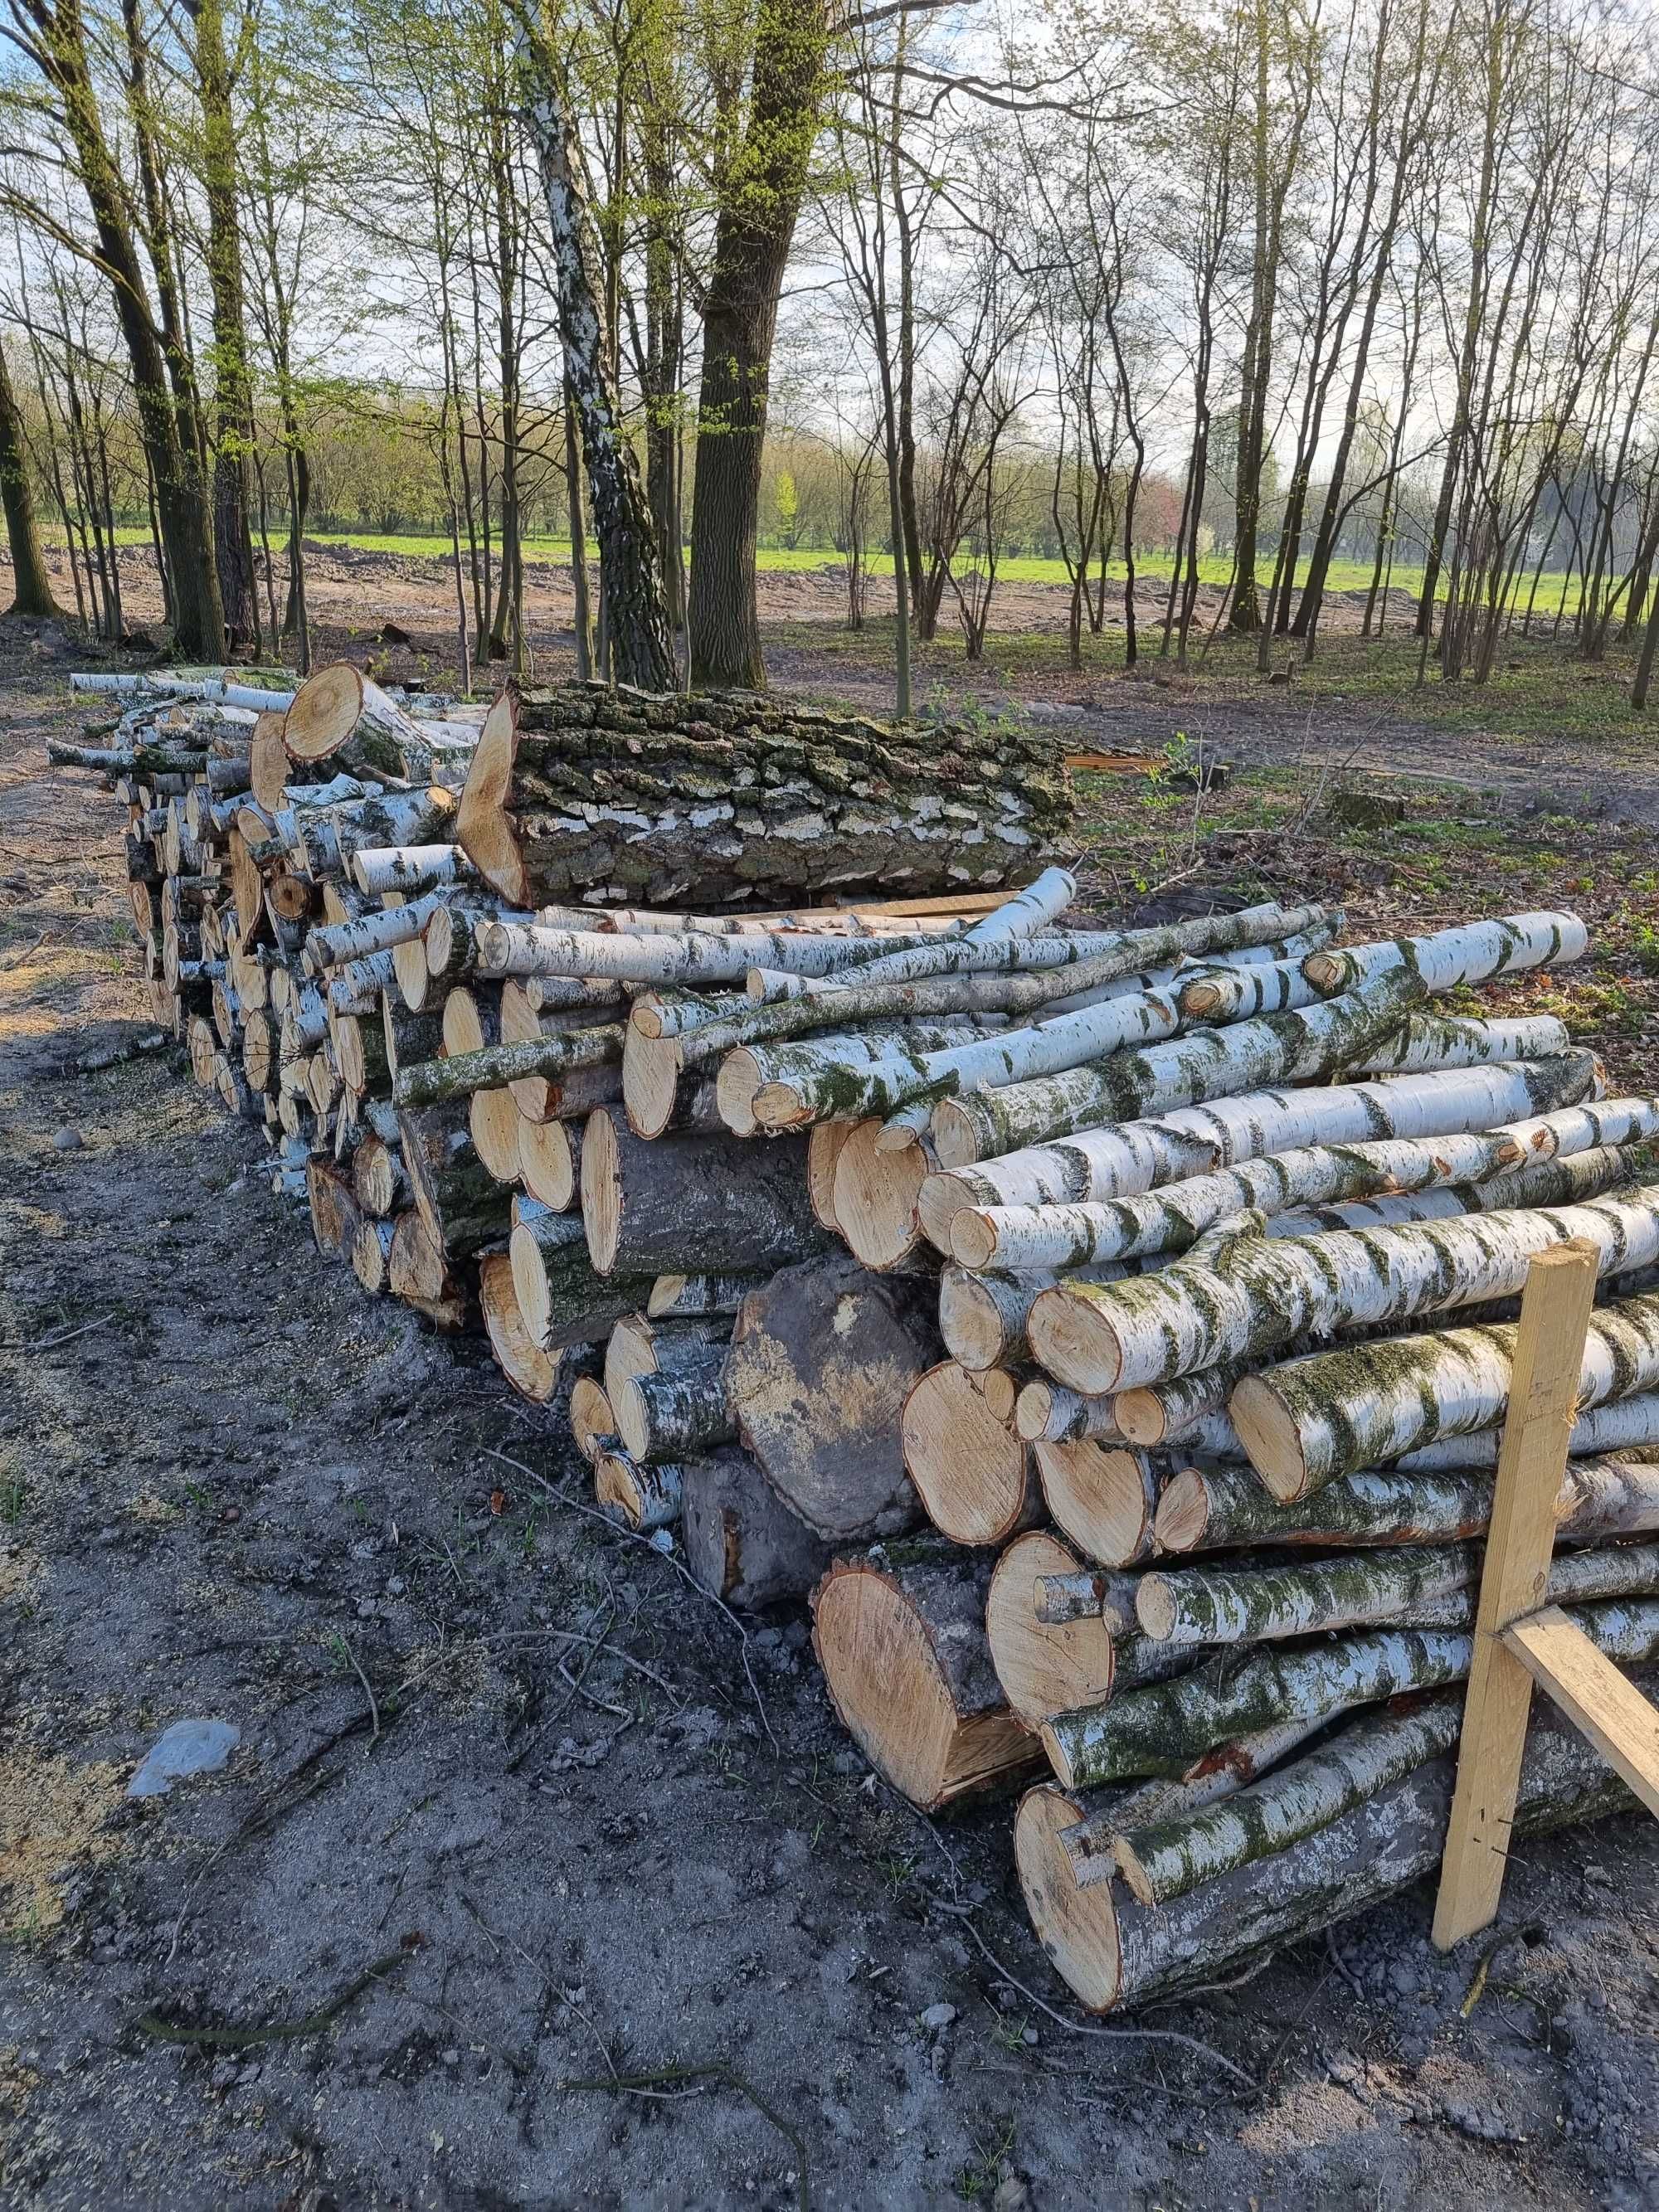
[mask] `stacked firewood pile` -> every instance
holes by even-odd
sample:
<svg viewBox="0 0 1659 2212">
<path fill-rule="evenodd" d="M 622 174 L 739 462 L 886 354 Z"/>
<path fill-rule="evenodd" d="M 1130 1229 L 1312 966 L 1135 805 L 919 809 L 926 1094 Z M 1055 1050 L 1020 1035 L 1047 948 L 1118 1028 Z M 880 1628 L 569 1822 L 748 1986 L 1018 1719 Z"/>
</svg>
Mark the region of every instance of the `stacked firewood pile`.
<svg viewBox="0 0 1659 2212">
<path fill-rule="evenodd" d="M 629 1526 L 677 1545 L 702 1587 L 744 1608 L 811 1598 L 817 1651 L 836 1712 L 880 1771 L 923 1808 L 1022 1783 L 1015 1856 L 1034 1926 L 1074 1990 L 1097 2009 L 1178 1991 L 1408 1882 L 1438 1856 L 1520 1289 L 1531 1256 L 1571 1237 L 1594 1244 L 1601 1272 L 1550 1591 L 1619 1660 L 1659 1656 L 1659 1188 L 1639 1180 L 1659 1099 L 1607 1097 L 1600 1063 L 1553 1019 L 1437 1012 L 1435 996 L 1583 953 L 1587 933 L 1571 914 L 1525 914 L 1401 941 L 1343 945 L 1340 912 L 1272 905 L 1140 930 L 1064 926 L 1073 880 L 1036 863 L 1065 812 L 1053 757 L 1000 733 L 933 734 L 944 764 L 928 776 L 918 738 L 744 701 L 654 701 L 574 687 L 499 703 L 478 731 L 328 670 L 240 750 L 221 703 L 186 744 L 143 701 L 96 764 L 121 779 L 156 1006 L 188 1036 L 198 1077 L 273 1129 L 278 1182 L 305 1192 L 318 1245 L 447 1328 L 482 1323 L 509 1382 L 591 1462 L 597 1498 Z M 1576 1735 L 1539 1723 L 1519 1815 L 1536 1826 L 1610 1809 L 1623 1796 Z M 697 915 L 596 900 L 789 896 L 844 884 L 908 895 L 861 906 Z"/>
</svg>

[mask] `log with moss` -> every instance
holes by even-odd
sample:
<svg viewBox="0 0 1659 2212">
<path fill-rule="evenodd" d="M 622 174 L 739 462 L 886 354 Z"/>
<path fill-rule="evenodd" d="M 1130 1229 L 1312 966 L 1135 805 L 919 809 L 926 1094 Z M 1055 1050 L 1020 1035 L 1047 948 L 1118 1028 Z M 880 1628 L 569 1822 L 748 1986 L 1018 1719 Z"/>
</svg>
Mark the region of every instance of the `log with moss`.
<svg viewBox="0 0 1659 2212">
<path fill-rule="evenodd" d="M 1322 996 L 1332 996 L 1387 970 L 1407 967 L 1434 993 L 1543 965 L 1569 963 L 1582 957 L 1588 947 L 1588 930 L 1581 917 L 1569 912 L 1528 912 L 1502 918 L 1484 920 L 1419 936 L 1340 950 L 1319 951 L 1304 960 L 1303 973 Z"/>
<path fill-rule="evenodd" d="M 948 1255 L 954 1214 L 963 1206 L 1040 1206 L 1126 1198 L 1278 1152 L 1384 1139 L 1408 1140 L 1488 1129 L 1572 1106 L 1593 1095 L 1598 1076 L 1593 1054 L 1579 1050 L 1539 1063 L 1412 1075 L 1287 1091 L 1268 1090 L 1219 1098 L 1149 1118 L 1130 1120 L 931 1173 L 916 1201 L 920 1222 L 929 1240 Z M 1593 1141 L 1621 1141 L 1615 1125 L 1608 1136 Z"/>
<path fill-rule="evenodd" d="M 1287 1649 L 1257 1648 L 1242 1662 L 1226 1653 L 1197 1672 L 1147 1686 L 1102 1705 L 1058 1716 L 1042 1728 L 1042 1740 L 1056 1774 L 1066 1787 L 1091 1786 L 1143 1773 L 1177 1774 L 1212 1744 L 1286 1719 L 1323 1719 L 1356 1706 L 1463 1680 L 1468 1674 L 1474 1640 L 1469 1632 L 1384 1628 L 1345 1634 L 1325 1644 Z M 1570 1615 L 1606 1656 L 1636 1663 L 1659 1653 L 1659 1600 L 1641 1598 L 1575 1607 Z"/>
<path fill-rule="evenodd" d="M 661 904 L 780 903 L 826 887 L 890 886 L 911 896 L 1026 878 L 1070 823 L 1072 801 L 1061 747 L 1054 737 L 1019 725 L 918 730 L 774 702 L 754 695 L 651 695 L 592 684 L 517 691 L 506 711 L 491 714 L 473 757 L 458 817 L 458 839 L 481 875 L 514 905 L 532 908 L 580 895 Z"/>
<path fill-rule="evenodd" d="M 1067 1282 L 1043 1293 L 1034 1307 L 1028 1328 L 1034 1356 L 1054 1378 L 1088 1394 L 1127 1389 L 1246 1357 L 1258 1360 L 1303 1334 L 1333 1334 L 1341 1328 L 1378 1324 L 1519 1293 L 1534 1254 L 1578 1238 L 1594 1247 L 1599 1274 L 1609 1276 L 1659 1259 L 1659 1184 L 1623 1194 L 1548 1210 L 1513 1210 L 1428 1224 L 1293 1238 L 1244 1237 L 1234 1242 L 1223 1269 L 1178 1263 L 1157 1273 L 1106 1285 Z"/>
<path fill-rule="evenodd" d="M 1160 1548 L 1175 1554 L 1266 1544 L 1321 1547 L 1440 1543 L 1477 1535 L 1488 1526 L 1493 1496 L 1491 1479 L 1430 1469 L 1364 1471 L 1330 1483 L 1308 1499 L 1287 1505 L 1276 1503 L 1251 1468 L 1186 1468 L 1170 1477 L 1156 1504 L 1156 1536 Z M 1568 1466 L 1556 1509 L 1562 1534 L 1574 1542 L 1590 1542 L 1645 1533 L 1659 1527 L 1659 1468 L 1615 1457 L 1574 1460 Z"/>
<path fill-rule="evenodd" d="M 1086 2007 L 1099 2013 L 1150 2002 L 1205 1984 L 1229 1980 L 1285 1943 L 1300 1941 L 1435 1872 L 1443 1853 L 1454 1780 L 1454 1761 L 1442 1757 L 1413 1770 L 1305 1840 L 1202 1883 L 1166 1906 L 1142 1906 L 1117 1883 L 1082 1881 L 1066 1848 L 1067 1832 L 1079 1828 L 1083 1808 L 1073 1796 L 1050 1788 L 1033 1790 L 1023 1800 L 1016 1826 L 1016 1858 L 1025 1901 L 1038 1939 L 1061 1975 Z M 1538 1699 L 1528 1736 L 1516 1809 L 1516 1832 L 1524 1834 L 1625 1809 L 1631 1796 L 1570 1722 Z"/>
<path fill-rule="evenodd" d="M 1071 1071 L 942 1101 L 933 1113 L 932 1132 L 941 1164 L 955 1166 L 1064 1137 L 1109 1121 L 1152 1115 L 1279 1083 L 1310 1082 L 1354 1060 L 1395 1030 L 1425 994 L 1410 972 L 1399 969 L 1334 1000 L 1220 1029 L 1200 1030 L 1139 1051 L 1121 1051 Z"/>
<path fill-rule="evenodd" d="M 1496 1427 L 1506 1413 L 1516 1329 L 1499 1324 L 1392 1337 L 1310 1354 L 1237 1381 L 1230 1402 L 1242 1437 L 1274 1496 L 1286 1502 L 1307 1496 L 1340 1476 L 1393 1459 L 1428 1442 Z M 1659 1293 L 1646 1293 L 1595 1310 L 1590 1316 L 1577 1398 L 1581 1411 L 1659 1387 Z"/>
</svg>

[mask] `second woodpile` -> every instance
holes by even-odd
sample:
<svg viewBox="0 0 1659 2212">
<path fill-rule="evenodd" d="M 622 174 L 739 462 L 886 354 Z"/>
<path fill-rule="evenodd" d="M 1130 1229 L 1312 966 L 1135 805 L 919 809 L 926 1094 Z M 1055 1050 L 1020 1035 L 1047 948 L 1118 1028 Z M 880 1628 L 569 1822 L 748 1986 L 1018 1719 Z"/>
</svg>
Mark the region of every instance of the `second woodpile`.
<svg viewBox="0 0 1659 2212">
<path fill-rule="evenodd" d="M 738 1608 L 810 1602 L 817 1656 L 840 1719 L 887 1780 L 929 1812 L 972 1793 L 1018 1790 L 1013 1850 L 1036 1931 L 1082 2002 L 1103 2011 L 1215 1980 L 1432 1870 L 1443 1840 L 1519 1295 L 1532 1256 L 1571 1238 L 1594 1247 L 1600 1275 L 1549 1592 L 1620 1662 L 1659 1658 L 1659 1182 L 1647 1179 L 1659 1099 L 1608 1097 L 1601 1063 L 1552 1016 L 1450 1016 L 1436 997 L 1584 953 L 1577 916 L 1523 913 L 1397 941 L 1346 944 L 1339 910 L 1268 905 L 1138 930 L 1068 920 L 1073 878 L 1035 865 L 1060 803 L 1042 768 L 1004 749 L 931 855 L 925 894 L 758 915 L 592 904 L 646 884 L 836 890 L 834 860 L 807 882 L 775 803 L 751 833 L 741 795 L 705 789 L 700 828 L 680 738 L 636 731 L 637 853 L 615 787 L 584 803 L 581 777 L 615 767 L 618 737 L 590 694 L 519 710 L 516 725 L 390 701 L 342 671 L 261 764 L 259 726 L 209 698 L 130 702 L 117 746 L 65 755 L 122 779 L 157 1015 L 182 1026 L 198 1079 L 275 1133 L 276 1183 L 305 1196 L 318 1247 L 447 1328 L 483 1328 L 509 1383 L 591 1462 L 597 1500 L 628 1526 L 676 1545 L 699 1584 Z M 1530 1739 L 1518 1817 L 1535 1828 L 1629 1802 L 1582 1738 L 1541 1716 Z M 817 762 L 817 829 L 887 892 L 905 857 L 847 798 L 851 740 Z M 994 816 L 1024 823 L 988 875 L 983 842 Z M 799 770 L 799 731 L 761 747 L 781 775 Z M 911 846 L 927 821 L 920 772 L 902 787 Z M 1024 890 L 937 889 L 1008 878 L 1029 845 Z M 532 904 L 556 881 L 588 904 Z M 692 745 L 734 744 L 707 721 Z"/>
</svg>

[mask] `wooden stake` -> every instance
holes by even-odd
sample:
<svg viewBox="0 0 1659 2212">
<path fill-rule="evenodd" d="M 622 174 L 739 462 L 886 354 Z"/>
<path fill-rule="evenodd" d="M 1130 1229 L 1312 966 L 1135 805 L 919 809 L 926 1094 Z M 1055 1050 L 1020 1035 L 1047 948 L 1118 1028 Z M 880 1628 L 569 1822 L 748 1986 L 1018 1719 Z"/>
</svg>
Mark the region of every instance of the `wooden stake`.
<svg viewBox="0 0 1659 2212">
<path fill-rule="evenodd" d="M 1510 1626 L 1504 1633 L 1503 1643 L 1655 1815 L 1659 1817 L 1659 1710 L 1559 1607 L 1549 1606 Z"/>
<path fill-rule="evenodd" d="M 1527 1665 L 1503 1640 L 1503 1631 L 1538 1606 L 1544 1592 L 1555 1535 L 1555 1504 L 1564 1474 L 1598 1265 L 1595 1247 L 1577 1240 L 1539 1255 L 1531 1261 L 1523 1297 L 1477 1620 L 1475 1648 L 1462 1730 L 1457 1776 L 1433 1927 L 1433 1942 L 1443 1952 L 1490 1923 L 1498 1912 L 1533 1684 Z"/>
</svg>

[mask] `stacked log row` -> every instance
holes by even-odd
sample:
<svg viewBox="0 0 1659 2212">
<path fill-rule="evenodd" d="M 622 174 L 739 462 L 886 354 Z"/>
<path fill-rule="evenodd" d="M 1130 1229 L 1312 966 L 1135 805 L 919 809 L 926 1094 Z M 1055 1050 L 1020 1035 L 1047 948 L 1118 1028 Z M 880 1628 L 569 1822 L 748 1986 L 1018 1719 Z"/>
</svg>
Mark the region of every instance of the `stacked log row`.
<svg viewBox="0 0 1659 2212">
<path fill-rule="evenodd" d="M 508 1379 L 590 1462 L 597 1500 L 731 1606 L 811 1601 L 815 1646 L 836 1711 L 886 1778 L 924 1808 L 1023 1784 L 1014 1847 L 1034 1925 L 1071 1986 L 1100 2009 L 1177 1990 L 1414 1878 L 1443 1813 L 1519 1290 L 1530 1256 L 1571 1237 L 1589 1241 L 1602 1268 L 1550 1591 L 1620 1660 L 1659 1656 L 1659 1305 L 1638 1272 L 1659 1261 L 1659 1189 L 1641 1175 L 1659 1100 L 1607 1097 L 1600 1063 L 1547 1016 L 1447 1019 L 1432 995 L 1582 954 L 1577 917 L 1528 914 L 1392 944 L 1336 946 L 1342 917 L 1321 907 L 1264 907 L 1143 930 L 1066 926 L 1072 879 L 1051 867 L 1017 895 L 949 889 L 851 907 L 694 914 L 549 902 L 694 896 L 726 907 L 822 881 L 777 852 L 786 811 L 832 873 L 886 889 L 924 823 L 945 824 L 921 883 L 980 881 L 987 817 L 1048 824 L 1058 802 L 1031 757 L 962 754 L 971 799 L 936 817 L 902 742 L 739 702 L 668 705 L 574 688 L 493 710 L 459 794 L 457 717 L 428 718 L 338 675 L 294 704 L 281 791 L 216 803 L 206 763 L 234 755 L 222 700 L 142 700 L 125 735 L 141 872 L 173 973 L 169 1012 L 213 1086 L 233 1060 L 276 1147 L 276 1181 L 307 1197 L 317 1243 L 445 1327 L 480 1321 Z M 1529 1826 L 1601 1813 L 1621 1801 L 1572 1740 L 1544 1723 L 1529 1753 L 1521 1814 Z M 199 744 L 149 733 L 181 712 L 220 718 Z M 708 819 L 684 828 L 695 775 Z"/>
</svg>

